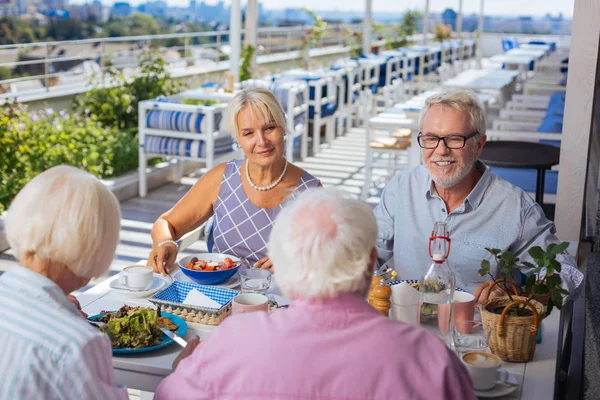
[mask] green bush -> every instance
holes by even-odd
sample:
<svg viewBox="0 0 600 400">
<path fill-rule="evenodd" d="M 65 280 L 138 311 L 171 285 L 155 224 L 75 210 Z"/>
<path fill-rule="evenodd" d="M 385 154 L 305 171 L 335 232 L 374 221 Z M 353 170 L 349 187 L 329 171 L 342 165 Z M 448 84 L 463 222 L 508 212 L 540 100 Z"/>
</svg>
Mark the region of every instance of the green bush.
<svg viewBox="0 0 600 400">
<path fill-rule="evenodd" d="M 115 71 L 109 72 L 117 86 L 96 88 L 75 100 L 72 113 L 30 113 L 21 105 L 11 105 L 0 109 L 0 214 L 4 211 L 21 188 L 34 177 L 49 168 L 63 164 L 72 165 L 90 172 L 100 178 L 111 178 L 138 168 L 138 101 L 174 94 L 179 86 L 169 77 L 162 59 L 153 59 L 147 55 L 141 62 L 141 73 L 129 81 Z M 151 166 L 162 159 L 155 158 L 148 161 Z"/>
<path fill-rule="evenodd" d="M 96 88 L 89 91 L 84 95 L 77 97 L 74 105 L 75 111 L 90 117 L 94 117 L 105 126 L 118 128 L 123 131 L 127 131 L 133 134 L 137 134 L 138 122 L 138 102 L 163 96 L 171 95 L 179 91 L 179 84 L 172 80 L 165 68 L 165 63 L 163 59 L 153 59 L 151 55 L 146 55 L 140 61 L 141 72 L 129 81 L 120 73 L 112 69 L 107 72 L 114 86 Z"/>
<path fill-rule="evenodd" d="M 37 115 L 29 113 L 19 105 L 0 110 L 0 213 L 9 205 L 11 200 L 26 183 L 40 173 L 54 166 L 63 164 L 76 166 L 89 172 L 100 178 L 114 177 L 136 168 L 138 164 L 137 152 L 138 148 L 136 136 L 124 134 L 113 128 L 105 127 L 93 118 L 83 117 L 77 114 L 65 115 L 54 113 L 47 115 Z"/>
</svg>

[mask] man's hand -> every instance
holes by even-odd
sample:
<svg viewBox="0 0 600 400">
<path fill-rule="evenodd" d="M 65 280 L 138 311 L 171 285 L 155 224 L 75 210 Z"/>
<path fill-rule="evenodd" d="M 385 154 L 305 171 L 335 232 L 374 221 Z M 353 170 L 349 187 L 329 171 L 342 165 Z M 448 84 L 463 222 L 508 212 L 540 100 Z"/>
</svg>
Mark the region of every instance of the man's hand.
<svg viewBox="0 0 600 400">
<path fill-rule="evenodd" d="M 66 296 L 69 301 L 74 304 L 83 318 L 87 319 L 88 316 L 89 315 L 82 311 L 81 306 L 77 298 L 74 296 L 70 294 Z"/>
<path fill-rule="evenodd" d="M 168 242 L 160 246 L 154 245 L 151 253 L 149 257 L 147 265 L 152 266 L 154 271 L 163 275 L 169 274 L 171 265 L 175 262 L 178 252 L 177 246 L 173 243 Z"/>
<path fill-rule="evenodd" d="M 199 336 L 195 336 L 195 337 L 188 341 L 187 345 L 180 353 L 176 358 L 173 363 L 172 366 L 172 371 L 175 371 L 180 361 L 192 354 L 195 349 L 199 344 L 200 342 L 200 338 Z"/>
<path fill-rule="evenodd" d="M 495 285 L 490 294 L 490 289 L 494 283 L 493 281 L 487 281 L 480 284 L 475 290 L 474 295 L 476 302 L 480 304 L 492 298 L 504 296 L 505 292 L 501 288 Z"/>
<path fill-rule="evenodd" d="M 268 270 L 272 273 L 274 273 L 273 265 L 268 256 L 261 259 L 254 264 L 255 269 L 256 268 L 266 269 Z"/>
</svg>

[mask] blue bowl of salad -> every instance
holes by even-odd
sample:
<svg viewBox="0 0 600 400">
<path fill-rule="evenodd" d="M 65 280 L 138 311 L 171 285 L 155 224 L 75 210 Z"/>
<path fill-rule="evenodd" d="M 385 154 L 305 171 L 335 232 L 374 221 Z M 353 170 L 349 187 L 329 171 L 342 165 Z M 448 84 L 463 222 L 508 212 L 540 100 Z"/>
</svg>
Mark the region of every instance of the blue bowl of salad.
<svg viewBox="0 0 600 400">
<path fill-rule="evenodd" d="M 185 275 L 198 284 L 209 285 L 215 285 L 224 282 L 233 276 L 238 272 L 240 265 L 240 259 L 234 256 L 220 253 L 203 253 L 195 255 L 188 256 L 181 259 L 178 264 L 181 270 Z"/>
</svg>

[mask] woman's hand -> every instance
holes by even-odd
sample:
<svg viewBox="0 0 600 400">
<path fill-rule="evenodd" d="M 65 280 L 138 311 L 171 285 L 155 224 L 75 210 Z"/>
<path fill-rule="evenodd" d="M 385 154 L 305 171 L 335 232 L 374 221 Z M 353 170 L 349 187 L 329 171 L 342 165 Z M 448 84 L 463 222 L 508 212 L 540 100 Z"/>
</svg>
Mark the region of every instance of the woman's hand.
<svg viewBox="0 0 600 400">
<path fill-rule="evenodd" d="M 171 242 L 167 242 L 160 246 L 154 244 L 152 251 L 149 257 L 147 265 L 152 266 L 154 271 L 163 275 L 169 274 L 171 265 L 175 262 L 178 253 L 178 249 L 176 244 Z"/>
<path fill-rule="evenodd" d="M 268 256 L 261 259 L 255 263 L 253 267 L 257 268 L 266 269 L 270 271 L 272 273 L 274 273 L 273 265 Z"/>
<path fill-rule="evenodd" d="M 480 284 L 476 289 L 474 293 L 474 298 L 475 296 L 476 303 L 482 303 L 490 299 L 503 296 L 505 293 L 497 284 L 492 290 L 490 294 L 490 289 L 494 282 L 495 281 L 487 281 Z"/>
</svg>

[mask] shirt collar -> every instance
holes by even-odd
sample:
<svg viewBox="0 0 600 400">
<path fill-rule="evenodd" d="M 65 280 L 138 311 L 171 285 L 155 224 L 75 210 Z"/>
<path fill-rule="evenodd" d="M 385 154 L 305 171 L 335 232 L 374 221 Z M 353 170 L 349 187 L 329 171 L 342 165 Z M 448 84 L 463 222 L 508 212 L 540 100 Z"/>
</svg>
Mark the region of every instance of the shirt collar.
<svg viewBox="0 0 600 400">
<path fill-rule="evenodd" d="M 467 196 L 466 201 L 475 211 L 481 203 L 485 192 L 487 189 L 491 181 L 491 173 L 488 167 L 481 161 L 477 160 L 475 166 L 475 168 L 483 174 L 469 195 Z"/>
<path fill-rule="evenodd" d="M 14 266 L 2 275 L 2 279 L 7 287 L 16 286 L 22 287 L 25 282 L 31 289 L 28 295 L 32 297 L 50 297 L 69 310 L 77 314 L 78 312 L 75 305 L 70 302 L 66 297 L 63 291 L 55 282 L 44 276 L 21 266 Z"/>
<path fill-rule="evenodd" d="M 321 309 L 341 311 L 343 310 L 353 312 L 365 312 L 370 313 L 375 311 L 365 300 L 355 293 L 342 293 L 330 298 L 314 299 L 293 298 L 290 308 L 298 308 Z"/>
<path fill-rule="evenodd" d="M 483 174 L 473 189 L 465 199 L 465 204 L 470 204 L 475 211 L 481 202 L 486 189 L 489 185 L 491 178 L 491 173 L 488 167 L 481 161 L 477 160 L 474 167 Z M 425 194 L 428 200 L 435 196 L 435 197 L 439 197 L 435 188 L 434 183 L 429 173 L 427 173 L 428 176 Z"/>
</svg>

